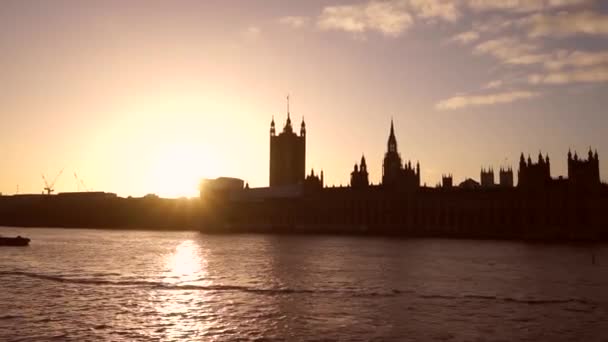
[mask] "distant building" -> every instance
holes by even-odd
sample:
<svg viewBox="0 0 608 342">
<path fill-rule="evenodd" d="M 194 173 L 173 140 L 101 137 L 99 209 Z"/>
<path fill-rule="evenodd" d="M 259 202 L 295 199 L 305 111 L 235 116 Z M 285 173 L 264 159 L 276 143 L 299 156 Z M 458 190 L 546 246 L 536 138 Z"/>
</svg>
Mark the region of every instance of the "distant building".
<svg viewBox="0 0 608 342">
<path fill-rule="evenodd" d="M 452 188 L 453 186 L 453 177 L 450 173 L 449 175 L 442 175 L 442 182 L 441 186 L 444 188 Z"/>
<path fill-rule="evenodd" d="M 402 160 L 397 148 L 397 143 L 394 131 L 394 125 L 391 119 L 391 124 L 387 151 L 384 158 L 383 165 L 383 169 L 382 186 L 394 189 L 405 189 L 409 190 L 418 188 L 420 185 L 420 166 L 418 162 L 415 167 L 412 166 L 411 161 L 402 164 Z"/>
<path fill-rule="evenodd" d="M 237 192 L 244 189 L 244 181 L 237 178 L 222 177 L 215 179 L 206 179 L 201 182 L 199 188 L 201 199 L 207 194 L 214 196 L 223 195 L 228 195 L 232 193 Z"/>
<path fill-rule="evenodd" d="M 569 150 L 568 155 L 568 177 L 570 184 L 579 187 L 587 188 L 596 187 L 601 184 L 599 168 L 599 157 L 596 149 L 595 154 L 589 148 L 587 160 L 580 159 L 575 151 L 574 158 Z"/>
<path fill-rule="evenodd" d="M 520 159 L 518 177 L 518 187 L 523 188 L 539 188 L 548 186 L 551 181 L 550 162 L 548 155 L 544 159 L 541 153 L 538 154 L 538 163 L 533 163 L 529 155 L 526 163 L 526 161 L 522 152 Z"/>
<path fill-rule="evenodd" d="M 514 185 L 512 168 L 510 167 L 505 168 L 501 167 L 499 173 L 499 185 L 502 187 L 513 187 Z"/>
<path fill-rule="evenodd" d="M 305 178 L 306 134 L 306 128 L 304 119 L 302 119 L 299 136 L 294 133 L 290 117 L 289 108 L 288 109 L 286 122 L 281 133 L 277 135 L 274 119 L 274 117 L 271 122 L 270 135 L 270 174 L 269 185 L 272 187 L 298 184 L 302 184 Z"/>
<path fill-rule="evenodd" d="M 364 188 L 369 186 L 369 174 L 368 174 L 366 161 L 364 156 L 362 156 L 360 166 L 356 164 L 354 166 L 353 172 L 351 172 L 351 177 L 350 184 L 352 188 Z"/>
<path fill-rule="evenodd" d="M 492 168 L 487 169 L 483 168 L 482 167 L 480 174 L 480 176 L 481 186 L 485 188 L 492 187 L 496 186 L 495 185 L 494 178 L 494 173 Z"/>
<path fill-rule="evenodd" d="M 468 178 L 459 184 L 459 188 L 466 189 L 477 189 L 481 187 L 480 183 L 470 178 Z"/>
</svg>

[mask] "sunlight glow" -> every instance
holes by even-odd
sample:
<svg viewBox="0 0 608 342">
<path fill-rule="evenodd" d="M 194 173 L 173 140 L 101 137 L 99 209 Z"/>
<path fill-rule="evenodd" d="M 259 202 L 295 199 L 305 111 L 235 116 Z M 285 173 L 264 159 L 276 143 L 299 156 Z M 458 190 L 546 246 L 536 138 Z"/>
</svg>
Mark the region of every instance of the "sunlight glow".
<svg viewBox="0 0 608 342">
<path fill-rule="evenodd" d="M 202 178 L 211 178 L 216 177 L 220 173 L 217 167 L 220 163 L 214 154 L 205 149 L 193 144 L 183 143 L 179 143 L 160 147 L 156 159 L 155 165 L 152 170 L 152 180 L 156 194 L 162 197 L 176 198 L 177 197 L 194 197 L 198 196 L 198 184 Z"/>
</svg>

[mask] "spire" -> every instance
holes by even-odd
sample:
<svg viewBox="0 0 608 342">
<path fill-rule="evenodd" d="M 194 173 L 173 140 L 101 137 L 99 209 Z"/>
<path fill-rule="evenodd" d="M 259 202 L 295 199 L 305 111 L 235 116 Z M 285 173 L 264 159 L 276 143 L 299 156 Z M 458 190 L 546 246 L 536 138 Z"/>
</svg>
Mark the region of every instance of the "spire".
<svg viewBox="0 0 608 342">
<path fill-rule="evenodd" d="M 545 161 L 548 165 L 550 160 L 549 159 L 548 153 L 546 153 L 545 160 Z"/>
<path fill-rule="evenodd" d="M 364 155 L 362 155 L 361 161 L 361 165 L 362 167 L 366 167 L 366 160 Z"/>
<path fill-rule="evenodd" d="M 306 126 L 304 118 L 304 117 L 303 115 L 302 119 L 300 131 L 300 136 L 305 136 L 306 134 Z"/>
<path fill-rule="evenodd" d="M 391 119 L 390 136 L 389 134 L 388 145 L 388 152 L 397 152 L 397 143 L 394 131 L 394 126 L 393 119 Z"/>
<path fill-rule="evenodd" d="M 596 148 L 595 152 L 594 157 L 596 160 L 600 160 L 599 159 L 598 153 Z"/>
<path fill-rule="evenodd" d="M 569 147 L 568 156 L 568 160 L 571 160 L 572 159 L 572 155 L 571 150 Z"/>
</svg>

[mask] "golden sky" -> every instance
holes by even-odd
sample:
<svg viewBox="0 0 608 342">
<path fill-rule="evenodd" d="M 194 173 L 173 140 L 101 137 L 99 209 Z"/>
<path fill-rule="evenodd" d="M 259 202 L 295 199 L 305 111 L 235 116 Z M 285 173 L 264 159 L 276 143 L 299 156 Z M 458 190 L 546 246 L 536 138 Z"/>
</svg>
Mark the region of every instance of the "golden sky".
<svg viewBox="0 0 608 342">
<path fill-rule="evenodd" d="M 434 186 L 444 173 L 452 173 L 457 183 L 467 177 L 478 178 L 481 166 L 516 165 L 520 153 L 550 153 L 553 176 L 566 175 L 566 153 L 570 147 L 583 155 L 591 145 L 603 158 L 608 149 L 606 109 L 608 89 L 608 12 L 604 1 L 570 0 L 504 0 L 269 1 L 61 1 L 42 2 L 9 0 L 2 3 L 0 14 L 0 154 L 0 193 L 41 193 L 44 173 L 49 179 L 65 168 L 55 187 L 59 192 L 80 190 L 74 172 L 92 189 L 127 195 L 195 196 L 200 178 L 223 176 L 240 177 L 254 186 L 268 185 L 269 125 L 272 115 L 281 127 L 285 119 L 285 96 L 290 93 L 292 118 L 299 124 L 303 115 L 308 125 L 307 168 L 324 169 L 328 185 L 347 184 L 354 163 L 365 153 L 374 184 L 381 179 L 381 163 L 392 117 L 402 158 L 421 162 L 423 182 Z M 600 163 L 603 180 L 608 177 L 607 163 Z"/>
</svg>

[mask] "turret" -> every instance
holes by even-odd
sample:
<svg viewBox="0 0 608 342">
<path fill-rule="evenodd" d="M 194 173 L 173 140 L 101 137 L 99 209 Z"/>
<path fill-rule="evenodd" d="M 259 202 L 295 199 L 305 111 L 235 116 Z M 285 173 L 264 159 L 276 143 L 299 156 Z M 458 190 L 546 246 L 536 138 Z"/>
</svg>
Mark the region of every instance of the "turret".
<svg viewBox="0 0 608 342">
<path fill-rule="evenodd" d="M 273 115 L 270 127 L 270 135 L 272 136 L 276 136 L 276 132 L 275 125 L 274 117 Z"/>
<path fill-rule="evenodd" d="M 361 171 L 367 171 L 367 167 L 365 158 L 366 157 L 362 156 L 360 164 L 362 166 L 360 167 Z"/>
<path fill-rule="evenodd" d="M 303 116 L 302 119 L 300 131 L 300 136 L 302 136 L 302 137 L 306 135 L 306 127 L 305 123 L 304 118 Z"/>
</svg>

